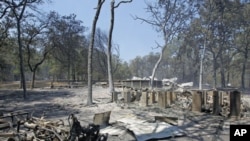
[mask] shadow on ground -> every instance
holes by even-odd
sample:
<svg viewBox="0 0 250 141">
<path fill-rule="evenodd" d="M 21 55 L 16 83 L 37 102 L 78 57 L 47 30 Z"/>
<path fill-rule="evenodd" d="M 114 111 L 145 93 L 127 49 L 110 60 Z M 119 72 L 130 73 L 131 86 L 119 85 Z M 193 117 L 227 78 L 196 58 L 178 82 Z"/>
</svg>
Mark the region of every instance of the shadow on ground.
<svg viewBox="0 0 250 141">
<path fill-rule="evenodd" d="M 164 109 L 156 107 L 138 108 L 140 109 L 132 107 L 131 109 L 136 116 L 144 118 L 147 117 L 147 113 L 149 112 L 153 112 L 162 114 L 168 117 L 178 117 L 182 122 L 178 124 L 179 129 L 183 131 L 185 135 L 180 137 L 174 136 L 168 138 L 154 139 L 149 140 L 152 141 L 157 141 L 155 140 L 164 141 L 180 141 L 184 140 L 189 141 L 228 141 L 229 139 L 229 125 L 226 125 L 230 119 L 222 117 L 223 116 L 216 116 L 211 114 L 205 113 L 194 113 L 190 111 L 186 110 L 180 110 L 182 109 L 177 110 L 173 110 L 173 108 L 168 108 Z"/>
<path fill-rule="evenodd" d="M 20 90 L 0 90 L 0 113 L 7 114 L 7 113 L 16 112 L 28 112 L 34 116 L 39 117 L 43 115 L 45 115 L 45 117 L 52 118 L 58 118 L 67 116 L 72 113 L 77 113 L 79 112 L 77 108 L 68 104 L 68 105 L 62 102 L 57 103 L 53 102 L 52 101 L 57 98 L 66 99 L 70 98 L 75 96 L 75 94 L 71 92 L 70 92 L 65 89 L 66 90 L 41 90 L 43 91 L 31 90 L 27 91 L 27 98 L 23 100 L 23 92 Z"/>
</svg>

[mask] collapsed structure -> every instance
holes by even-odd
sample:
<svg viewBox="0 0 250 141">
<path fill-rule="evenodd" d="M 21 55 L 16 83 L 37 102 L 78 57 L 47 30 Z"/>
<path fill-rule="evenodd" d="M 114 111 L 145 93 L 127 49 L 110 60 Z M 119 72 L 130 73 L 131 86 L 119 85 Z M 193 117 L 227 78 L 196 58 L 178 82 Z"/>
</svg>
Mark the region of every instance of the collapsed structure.
<svg viewBox="0 0 250 141">
<path fill-rule="evenodd" d="M 78 120 L 75 115 L 71 114 L 68 118 L 68 124 L 65 124 L 62 120 L 54 121 L 47 120 L 42 117 L 38 118 L 31 116 L 27 112 L 23 113 L 12 113 L 9 115 L 2 116 L 0 120 L 0 130 L 4 130 L 0 134 L 0 140 L 15 141 L 77 141 L 106 141 L 109 135 L 105 134 L 99 134 L 99 129 L 100 131 L 99 125 L 90 124 L 86 127 L 81 126 L 80 122 Z M 11 118 L 11 121 L 3 119 Z"/>
<path fill-rule="evenodd" d="M 112 108 L 105 112 L 101 112 L 106 110 L 99 110 L 97 114 L 93 118 L 93 124 L 89 124 L 85 127 L 81 125 L 75 115 L 70 114 L 68 118 L 68 122 L 63 121 L 47 120 L 43 117 L 39 118 L 34 117 L 28 113 L 14 113 L 2 115 L 0 123 L 1 130 L 0 135 L 0 141 L 4 136 L 7 141 L 32 141 L 39 140 L 57 141 L 94 140 L 107 140 L 108 137 L 120 135 L 124 132 L 129 131 L 133 133 L 135 139 L 139 141 L 154 139 L 182 136 L 188 136 L 188 129 L 193 130 L 194 126 L 198 128 L 197 130 L 216 127 L 213 133 L 217 133 L 228 125 L 224 119 L 238 120 L 244 115 L 245 108 L 242 102 L 242 95 L 240 91 L 236 89 L 206 89 L 202 90 L 192 89 L 190 85 L 191 83 L 181 85 L 168 80 L 164 81 L 154 80 L 155 88 L 154 90 L 149 89 L 149 85 L 150 81 L 146 80 L 127 80 L 122 82 L 119 86 L 122 86 L 119 92 L 115 92 L 116 97 L 115 98 L 116 103 L 111 103 L 119 108 L 120 112 L 116 111 Z M 111 123 L 109 120 L 111 116 L 116 117 L 117 113 L 121 114 L 123 109 L 125 111 L 131 110 L 130 114 L 125 113 L 127 116 L 119 116 Z M 91 123 L 92 122 L 89 118 L 86 122 Z M 219 123 L 217 126 L 218 121 L 222 121 L 223 124 Z M 216 120 L 211 120 L 216 116 Z"/>
</svg>

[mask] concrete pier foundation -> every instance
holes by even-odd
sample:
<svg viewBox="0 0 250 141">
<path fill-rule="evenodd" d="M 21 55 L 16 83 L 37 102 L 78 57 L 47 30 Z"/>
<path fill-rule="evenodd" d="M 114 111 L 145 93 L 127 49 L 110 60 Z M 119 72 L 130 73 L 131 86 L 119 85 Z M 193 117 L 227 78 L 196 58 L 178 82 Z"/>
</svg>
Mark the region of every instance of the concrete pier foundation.
<svg viewBox="0 0 250 141">
<path fill-rule="evenodd" d="M 171 99 L 172 103 L 176 101 L 177 99 L 177 93 L 176 93 L 172 91 L 171 97 L 172 101 Z"/>
<path fill-rule="evenodd" d="M 130 103 L 131 101 L 131 95 L 130 91 L 125 91 L 123 92 L 124 98 L 124 102 L 126 103 Z"/>
<path fill-rule="evenodd" d="M 149 94 L 149 104 L 151 105 L 155 103 L 155 94 L 156 92 L 155 91 L 151 91 Z"/>
<path fill-rule="evenodd" d="M 114 96 L 112 97 L 113 99 L 112 98 L 113 102 L 117 102 L 118 98 L 118 96 L 119 92 L 113 92 L 112 95 Z"/>
<path fill-rule="evenodd" d="M 141 96 L 141 92 L 137 91 L 135 91 L 135 95 L 136 99 L 134 100 L 139 101 L 140 101 Z"/>
<path fill-rule="evenodd" d="M 171 105 L 172 101 L 172 92 L 171 91 L 167 91 L 165 92 L 166 96 L 165 99 L 166 97 L 166 106 L 169 107 Z"/>
<path fill-rule="evenodd" d="M 142 92 L 139 104 L 141 106 L 146 106 L 144 107 L 148 106 L 148 92 Z"/>
<path fill-rule="evenodd" d="M 157 92 L 158 98 L 158 106 L 161 108 L 166 108 L 167 107 L 166 98 L 166 93 L 163 91 L 159 91 Z"/>
<path fill-rule="evenodd" d="M 241 104 L 241 93 L 239 91 L 235 90 L 236 91 L 230 91 L 230 118 L 236 118 L 236 119 L 240 118 L 241 108 L 240 110 Z"/>
<path fill-rule="evenodd" d="M 201 112 L 202 108 L 202 91 L 194 90 L 192 92 L 192 111 L 197 112 Z"/>
<path fill-rule="evenodd" d="M 220 112 L 220 97 L 218 91 L 212 91 L 213 93 L 213 113 L 214 115 L 218 115 Z"/>
</svg>

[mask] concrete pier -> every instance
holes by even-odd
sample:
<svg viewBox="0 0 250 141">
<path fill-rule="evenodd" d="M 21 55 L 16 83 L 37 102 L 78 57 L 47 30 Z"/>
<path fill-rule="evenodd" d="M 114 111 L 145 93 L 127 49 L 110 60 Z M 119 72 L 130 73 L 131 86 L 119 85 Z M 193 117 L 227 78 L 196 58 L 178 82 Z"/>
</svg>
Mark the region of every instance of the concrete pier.
<svg viewBox="0 0 250 141">
<path fill-rule="evenodd" d="M 155 103 L 155 94 L 156 92 L 155 91 L 151 91 L 149 94 L 149 104 L 151 105 Z"/>
<path fill-rule="evenodd" d="M 173 90 L 172 92 L 171 99 L 172 103 L 174 103 L 177 99 L 177 95 Z"/>
<path fill-rule="evenodd" d="M 135 91 L 135 95 L 136 99 L 134 100 L 139 101 L 140 101 L 141 96 L 141 92 L 137 91 Z"/>
<path fill-rule="evenodd" d="M 139 104 L 141 106 L 148 106 L 148 92 L 142 92 Z"/>
<path fill-rule="evenodd" d="M 118 98 L 118 96 L 119 92 L 113 92 L 112 95 L 114 96 L 112 97 L 113 99 L 112 98 L 113 102 L 117 102 Z"/>
<path fill-rule="evenodd" d="M 207 90 L 203 90 L 202 93 L 202 105 L 205 107 L 207 104 Z"/>
<path fill-rule="evenodd" d="M 166 106 L 169 107 L 170 107 L 170 106 L 172 103 L 172 92 L 171 91 L 167 91 L 165 92 L 166 96 Z"/>
<path fill-rule="evenodd" d="M 202 92 L 198 90 L 193 90 L 192 93 L 192 111 L 197 112 L 201 112 L 202 108 Z"/>
<path fill-rule="evenodd" d="M 126 103 L 130 103 L 131 101 L 131 95 L 130 91 L 123 91 L 124 99 L 125 104 Z"/>
<path fill-rule="evenodd" d="M 215 115 L 219 115 L 220 111 L 220 97 L 218 91 L 212 91 L 213 93 L 213 114 Z"/>
<path fill-rule="evenodd" d="M 236 118 L 236 119 L 240 118 L 241 108 L 240 110 L 241 104 L 241 93 L 239 91 L 235 90 L 236 91 L 230 91 L 230 118 Z"/>
<path fill-rule="evenodd" d="M 167 107 L 166 98 L 166 93 L 163 91 L 159 91 L 157 92 L 158 96 L 158 106 L 161 108 L 166 108 Z"/>
</svg>

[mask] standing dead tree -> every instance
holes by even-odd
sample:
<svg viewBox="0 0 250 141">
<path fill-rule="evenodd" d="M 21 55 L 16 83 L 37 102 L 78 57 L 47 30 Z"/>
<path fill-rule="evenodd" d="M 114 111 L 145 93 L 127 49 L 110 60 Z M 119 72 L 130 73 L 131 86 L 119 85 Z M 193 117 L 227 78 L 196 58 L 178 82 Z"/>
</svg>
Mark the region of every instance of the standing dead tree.
<svg viewBox="0 0 250 141">
<path fill-rule="evenodd" d="M 92 24 L 91 39 L 89 46 L 88 53 L 88 92 L 87 105 L 92 105 L 92 69 L 93 71 L 92 64 L 93 52 L 95 37 L 96 26 L 99 16 L 102 6 L 105 1 L 106 0 L 98 0 L 98 4 L 97 4 L 95 16 Z"/>
<path fill-rule="evenodd" d="M 155 30 L 161 34 L 162 34 L 164 41 L 164 45 L 160 45 L 158 44 L 157 48 L 161 48 L 161 51 L 160 56 L 155 65 L 152 72 L 151 79 L 151 89 L 153 89 L 153 83 L 156 71 L 163 57 L 164 52 L 169 44 L 171 43 L 173 39 L 178 37 L 178 36 L 187 26 L 190 21 L 191 17 L 192 19 L 196 10 L 195 6 L 196 6 L 193 1 L 191 2 L 184 0 L 158 0 L 158 1 L 151 3 L 146 3 L 147 7 L 145 11 L 151 15 L 151 17 L 147 19 L 139 17 L 135 17 L 136 20 L 141 20 L 141 21 L 151 25 L 155 28 Z"/>
<path fill-rule="evenodd" d="M 111 3 L 111 12 L 110 27 L 109 32 L 108 45 L 107 56 L 108 72 L 109 89 L 109 91 L 112 96 L 112 101 L 114 101 L 114 93 L 115 95 L 114 90 L 115 92 L 114 87 L 112 69 L 112 37 L 114 25 L 115 15 L 115 8 L 117 8 L 121 5 L 120 4 L 124 3 L 128 3 L 132 2 L 132 0 L 124 1 L 120 1 L 116 6 L 115 4 L 115 0 L 112 0 Z"/>
</svg>

